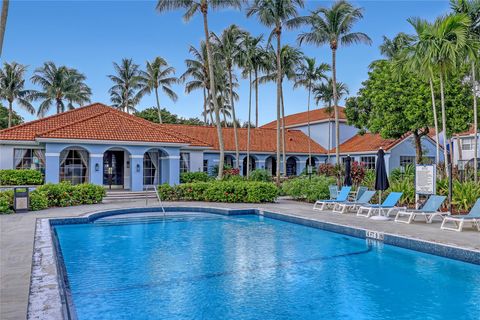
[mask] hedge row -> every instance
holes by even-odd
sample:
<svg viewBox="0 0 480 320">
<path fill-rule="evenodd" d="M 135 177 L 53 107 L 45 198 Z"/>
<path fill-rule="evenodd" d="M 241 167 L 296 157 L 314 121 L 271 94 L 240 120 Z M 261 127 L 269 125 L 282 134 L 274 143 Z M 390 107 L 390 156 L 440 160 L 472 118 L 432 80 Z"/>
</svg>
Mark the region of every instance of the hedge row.
<svg viewBox="0 0 480 320">
<path fill-rule="evenodd" d="M 336 183 L 334 178 L 322 176 L 312 176 L 311 179 L 308 177 L 303 176 L 291 179 L 290 179 L 283 182 L 282 187 L 282 191 L 287 195 L 299 200 L 305 200 L 309 202 L 314 202 L 319 199 L 329 199 L 330 196 L 329 191 L 329 185 L 332 185 Z"/>
<path fill-rule="evenodd" d="M 226 202 L 230 203 L 241 202 L 255 203 L 266 202 L 274 202 L 278 195 L 278 189 L 273 183 L 263 182 L 235 181 L 230 181 L 216 181 L 188 183 L 172 186 L 165 184 L 158 187 L 159 194 L 162 200 L 167 201 L 197 201 Z"/>
<path fill-rule="evenodd" d="M 43 177 L 40 171 L 34 170 L 27 170 L 29 169 L 21 170 L 8 169 L 6 170 L 0 170 L 0 185 L 8 186 L 13 185 L 40 185 L 43 181 Z"/>
<path fill-rule="evenodd" d="M 35 191 L 30 192 L 30 210 L 35 211 L 45 209 L 51 207 L 62 207 L 86 204 L 100 203 L 105 195 L 105 189 L 101 186 L 90 184 L 86 184 L 72 185 L 66 182 L 63 182 L 58 184 L 46 184 L 37 188 Z M 0 213 L 9 213 L 13 212 L 13 191 L 6 191 L 0 192 Z"/>
</svg>

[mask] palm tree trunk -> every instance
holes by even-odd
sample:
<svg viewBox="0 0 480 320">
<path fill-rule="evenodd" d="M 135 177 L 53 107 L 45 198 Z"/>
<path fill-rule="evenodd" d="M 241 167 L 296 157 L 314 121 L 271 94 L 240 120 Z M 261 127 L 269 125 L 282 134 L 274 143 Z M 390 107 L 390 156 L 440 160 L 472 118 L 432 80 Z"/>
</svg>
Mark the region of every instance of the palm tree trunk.
<svg viewBox="0 0 480 320">
<path fill-rule="evenodd" d="M 431 76 L 429 79 L 431 94 L 433 113 L 435 130 L 436 150 L 436 162 L 438 165 L 440 158 L 440 154 L 439 139 L 438 122 L 435 99 L 434 88 L 432 78 Z"/>
<path fill-rule="evenodd" d="M 277 150 L 276 154 L 277 158 L 276 169 L 276 173 L 277 185 L 280 185 L 280 146 L 281 142 L 280 129 L 280 121 L 281 99 L 281 77 L 282 79 L 281 72 L 281 55 L 280 57 L 281 51 L 281 26 L 277 23 L 276 27 L 277 37 L 277 55 L 276 59 L 277 65 L 277 120 Z"/>
<path fill-rule="evenodd" d="M 155 87 L 155 91 L 157 107 L 158 115 L 159 119 L 159 123 L 162 124 L 161 108 L 160 105 L 159 101 L 158 88 Z"/>
<path fill-rule="evenodd" d="M 282 147 L 283 167 L 283 173 L 285 177 L 287 174 L 286 170 L 287 166 L 286 159 L 286 135 L 285 120 L 284 101 L 283 91 L 283 87 L 281 84 L 281 109 L 282 129 L 281 131 L 282 135 Z"/>
<path fill-rule="evenodd" d="M 475 88 L 476 83 L 475 74 L 475 63 L 473 60 L 471 66 L 472 70 L 472 80 L 473 84 L 472 88 L 473 92 L 473 99 L 474 119 L 474 181 L 478 183 L 478 110 L 476 93 Z"/>
<path fill-rule="evenodd" d="M 9 129 L 12 125 L 12 123 L 13 109 L 12 102 L 9 101 L 8 119 L 8 127 Z"/>
<path fill-rule="evenodd" d="M 331 99 L 329 102 L 329 107 L 328 105 L 329 110 L 328 125 L 328 143 L 327 158 L 327 162 L 330 163 L 330 159 L 331 141 Z"/>
<path fill-rule="evenodd" d="M 203 108 L 204 106 L 204 126 L 207 126 L 207 103 L 206 90 L 204 87 L 203 91 L 203 95 L 204 103 Z"/>
<path fill-rule="evenodd" d="M 220 153 L 218 176 L 217 177 L 219 180 L 223 178 L 224 156 L 224 144 L 222 131 L 220 117 L 218 102 L 216 98 L 216 91 L 214 75 L 213 62 L 209 37 L 210 36 L 208 28 L 207 5 L 206 0 L 202 0 L 201 4 L 201 8 L 203 16 L 205 37 L 206 39 L 206 44 L 208 64 L 210 82 L 211 94 L 214 107 L 215 117 L 217 129 L 218 138 Z"/>
<path fill-rule="evenodd" d="M 447 146 L 448 144 L 447 137 L 446 115 L 445 106 L 444 91 L 443 76 L 441 72 L 440 75 L 440 87 L 441 99 L 442 121 L 443 132 L 444 160 L 446 174 L 446 177 L 449 177 L 448 163 L 449 159 L 448 160 Z"/>
<path fill-rule="evenodd" d="M 9 0 L 3 0 L 2 7 L 1 17 L 0 28 L 0 57 L 2 56 L 2 52 L 3 46 L 4 37 L 6 29 L 6 25 L 8 14 L 9 4 Z"/>
<path fill-rule="evenodd" d="M 311 93 L 311 79 L 309 82 L 308 89 L 308 93 L 307 112 L 307 120 L 308 136 L 309 140 L 308 141 L 308 160 L 307 165 L 310 165 L 311 161 L 311 143 L 310 138 L 311 140 L 310 121 L 310 103 L 311 97 L 310 99 Z M 307 169 L 307 174 L 308 172 L 308 167 Z"/>
<path fill-rule="evenodd" d="M 232 71 L 230 67 L 229 69 L 229 89 L 230 101 L 232 109 L 232 113 L 234 132 L 235 153 L 236 157 L 236 166 L 235 166 L 238 170 L 239 166 L 239 148 L 238 137 L 237 126 L 235 108 L 234 104 L 233 91 L 232 86 L 233 88 Z"/>
<path fill-rule="evenodd" d="M 57 110 L 57 114 L 58 114 L 62 112 L 61 101 L 60 99 L 56 99 Z"/>
<path fill-rule="evenodd" d="M 333 94 L 334 103 L 335 125 L 335 136 L 336 158 L 336 164 L 340 166 L 340 154 L 339 150 L 340 140 L 339 133 L 340 135 L 339 120 L 338 97 L 336 83 L 337 85 L 336 78 L 336 49 L 332 49 L 332 78 L 333 84 L 332 82 Z"/>
<path fill-rule="evenodd" d="M 227 121 L 226 112 L 226 108 L 223 104 L 222 109 L 223 116 L 224 122 L 224 127 L 227 128 Z"/>
<path fill-rule="evenodd" d="M 258 88 L 258 69 L 259 68 L 255 67 L 255 92 L 256 108 L 255 123 L 255 127 L 258 128 L 258 114 L 259 110 L 258 105 L 258 95 L 259 97 Z"/>
<path fill-rule="evenodd" d="M 246 177 L 248 178 L 250 174 L 250 140 L 251 120 L 251 112 L 252 92 L 252 80 L 251 71 L 249 71 L 249 103 L 248 114 L 247 135 L 247 160 Z"/>
</svg>

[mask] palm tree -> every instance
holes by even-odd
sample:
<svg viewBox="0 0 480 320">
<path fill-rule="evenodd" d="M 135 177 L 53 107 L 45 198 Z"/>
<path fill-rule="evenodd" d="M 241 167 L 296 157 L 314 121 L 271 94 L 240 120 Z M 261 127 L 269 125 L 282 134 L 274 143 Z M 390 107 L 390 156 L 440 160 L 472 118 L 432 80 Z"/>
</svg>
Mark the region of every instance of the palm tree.
<svg viewBox="0 0 480 320">
<path fill-rule="evenodd" d="M 413 36 L 401 32 L 392 39 L 387 38 L 389 37 L 383 36 L 383 42 L 380 46 L 380 50 L 381 54 L 385 56 L 389 60 L 391 60 L 399 54 L 407 47 L 411 45 L 414 40 Z"/>
<path fill-rule="evenodd" d="M 300 49 L 287 45 L 286 45 L 281 48 L 281 66 L 282 64 L 280 79 L 280 84 L 281 112 L 280 117 L 281 121 L 280 125 L 281 131 L 282 148 L 283 166 L 283 171 L 286 175 L 286 142 L 285 133 L 286 131 L 284 117 L 285 119 L 285 111 L 283 91 L 283 82 L 285 78 L 294 81 L 297 75 L 296 72 L 299 67 L 302 63 L 304 59 L 304 55 Z M 266 69 L 266 74 L 260 77 L 258 82 L 262 83 L 272 81 L 276 82 L 278 78 L 277 67 L 276 63 L 271 63 Z M 276 55 L 272 46 L 270 46 L 269 54 L 270 58 L 270 61 L 274 61 Z"/>
<path fill-rule="evenodd" d="M 8 102 L 8 128 L 10 128 L 12 124 L 13 108 L 13 104 L 16 100 L 20 106 L 30 113 L 34 114 L 36 109 L 30 104 L 29 99 L 30 91 L 24 89 L 25 80 L 23 75 L 26 71 L 26 67 L 15 62 L 9 63 L 11 64 L 5 62 L 3 67 L 0 71 L 0 99 L 4 100 Z"/>
<path fill-rule="evenodd" d="M 280 152 L 281 136 L 280 131 L 281 109 L 281 96 L 282 92 L 281 85 L 282 79 L 281 48 L 281 36 L 283 27 L 295 27 L 296 25 L 291 19 L 298 16 L 297 8 L 303 8 L 304 4 L 304 0 L 254 0 L 252 5 L 247 9 L 247 16 L 250 17 L 256 15 L 262 24 L 273 29 L 269 38 L 276 37 L 277 41 L 276 56 L 276 61 L 277 77 L 276 81 L 277 85 L 277 165 L 276 175 L 278 185 L 280 182 Z"/>
<path fill-rule="evenodd" d="M 247 164 L 246 175 L 248 179 L 250 172 L 250 142 L 251 131 L 252 87 L 253 83 L 252 79 L 252 75 L 255 71 L 254 59 L 256 55 L 261 42 L 262 42 L 263 36 L 262 35 L 254 37 L 247 33 L 243 33 L 240 45 L 240 54 L 238 58 L 239 64 L 243 69 L 243 76 L 249 79 L 249 95 L 248 112 L 247 135 Z"/>
<path fill-rule="evenodd" d="M 465 14 L 469 16 L 471 20 L 471 24 L 469 30 L 469 37 L 471 42 L 476 41 L 478 44 L 478 39 L 480 39 L 480 0 L 450 0 L 451 6 L 454 12 L 460 14 Z M 474 182 L 478 181 L 478 115 L 477 97 L 476 86 L 478 86 L 476 79 L 476 74 L 479 68 L 475 66 L 479 64 L 479 53 L 478 49 L 471 52 L 467 52 L 467 55 L 470 61 L 471 67 L 471 73 L 470 77 L 472 82 L 473 99 L 474 121 Z"/>
<path fill-rule="evenodd" d="M 240 52 L 240 44 L 242 37 L 245 33 L 244 31 L 240 29 L 235 25 L 231 25 L 223 31 L 220 37 L 214 34 L 213 33 L 218 54 L 225 65 L 228 75 L 229 89 L 230 104 L 233 120 L 236 161 L 236 168 L 239 168 L 239 149 L 237 125 L 233 92 L 233 68 L 238 64 Z"/>
<path fill-rule="evenodd" d="M 332 54 L 332 69 L 334 108 L 335 116 L 336 164 L 340 165 L 339 149 L 340 139 L 338 97 L 336 85 L 337 81 L 336 70 L 336 53 L 339 45 L 347 46 L 353 44 L 360 43 L 371 44 L 371 40 L 365 33 L 357 32 L 350 32 L 356 22 L 363 18 L 362 8 L 356 8 L 348 2 L 344 0 L 340 0 L 332 4 L 331 8 L 320 7 L 309 16 L 300 18 L 295 23 L 307 23 L 310 28 L 309 32 L 302 33 L 297 37 L 300 44 L 304 42 L 319 46 L 325 44 L 329 44 Z"/>
<path fill-rule="evenodd" d="M 325 108 L 329 115 L 328 124 L 329 124 L 328 133 L 327 160 L 330 160 L 331 138 L 331 123 L 330 121 L 333 109 L 333 87 L 332 78 L 328 78 L 327 83 L 321 83 L 313 87 L 312 92 L 314 96 L 315 102 L 318 106 L 319 102 L 325 102 Z M 343 97 L 349 94 L 349 90 L 347 85 L 342 82 L 337 82 L 336 86 L 337 90 L 337 95 L 338 99 L 342 99 Z"/>
<path fill-rule="evenodd" d="M 267 49 L 259 45 L 251 52 L 251 63 L 254 71 L 253 74 L 253 81 L 255 88 L 255 127 L 258 127 L 259 111 L 259 82 L 258 80 L 260 72 L 264 72 L 267 70 L 269 63 L 268 59 L 269 55 Z"/>
<path fill-rule="evenodd" d="M 157 57 L 151 62 L 146 62 L 146 71 L 141 71 L 140 74 L 142 78 L 142 95 L 151 93 L 152 89 L 155 93 L 156 101 L 159 119 L 159 123 L 162 124 L 161 109 L 158 92 L 159 87 L 172 101 L 177 101 L 178 97 L 171 87 L 174 84 L 178 83 L 178 78 L 174 77 L 175 71 L 173 67 L 169 66 L 165 59 L 161 57 Z"/>
<path fill-rule="evenodd" d="M 144 80 L 139 65 L 134 63 L 132 59 L 123 58 L 120 64 L 113 63 L 116 74 L 107 76 L 113 81 L 114 85 L 109 89 L 110 97 L 114 107 L 125 112 L 134 112 L 136 111 L 135 107 L 140 101 L 145 92 L 146 91 L 140 90 L 145 87 Z"/>
<path fill-rule="evenodd" d="M 86 77 L 77 70 L 63 66 L 57 66 L 52 62 L 47 62 L 41 67 L 36 69 L 34 74 L 31 78 L 32 83 L 37 84 L 43 89 L 41 91 L 31 90 L 29 95 L 29 99 L 34 100 L 42 100 L 37 112 L 39 117 L 43 117 L 49 110 L 54 102 L 57 108 L 56 112 L 59 113 L 66 111 L 64 100 L 69 101 L 69 108 L 73 108 L 73 103 L 81 104 L 90 101 L 91 91 L 89 87 L 85 84 Z"/>
<path fill-rule="evenodd" d="M 210 88 L 210 84 L 208 72 L 208 66 L 206 50 L 206 45 L 203 40 L 200 45 L 200 50 L 190 45 L 189 52 L 193 55 L 193 59 L 186 59 L 185 63 L 188 69 L 180 76 L 179 80 L 185 83 L 185 92 L 188 94 L 195 90 L 202 89 L 203 93 L 203 102 L 204 100 L 203 109 L 204 122 L 207 126 L 207 108 L 209 104 Z M 212 114 L 210 112 L 211 118 L 211 123 L 214 123 Z M 187 78 L 190 81 L 186 82 Z"/>
<path fill-rule="evenodd" d="M 203 19 L 204 30 L 208 64 L 209 78 L 212 98 L 217 96 L 216 91 L 212 51 L 210 43 L 210 34 L 208 24 L 208 11 L 209 7 L 213 9 L 229 8 L 232 7 L 238 9 L 241 7 L 241 0 L 158 0 L 156 8 L 159 12 L 181 9 L 186 9 L 183 19 L 188 22 L 196 12 L 201 12 Z M 220 154 L 218 175 L 218 179 L 222 179 L 223 175 L 224 157 L 224 144 L 220 119 L 220 112 L 217 99 L 212 99 L 214 107 L 219 144 Z"/>
<path fill-rule="evenodd" d="M 427 33 L 427 30 L 432 28 L 433 26 L 425 20 L 416 18 L 411 18 L 406 20 L 414 27 L 416 34 L 412 39 L 411 43 L 406 45 L 404 49 L 395 57 L 394 65 L 399 66 L 400 69 L 406 68 L 422 77 L 423 76 L 429 83 L 430 88 L 433 114 L 435 131 L 436 149 L 436 163 L 439 163 L 440 154 L 439 130 L 435 94 L 434 83 L 435 63 L 424 51 L 429 45 L 428 38 L 423 37 L 423 34 Z M 401 69 L 398 73 L 402 73 Z"/>
<path fill-rule="evenodd" d="M 0 20 L 1 20 L 0 25 L 0 58 L 2 54 L 2 53 L 4 37 L 6 28 L 7 17 L 8 17 L 9 0 L 3 0 L 2 3 L 2 10 Z"/>
<path fill-rule="evenodd" d="M 310 129 L 310 111 L 311 93 L 314 83 L 323 79 L 327 80 L 326 72 L 330 71 L 330 67 L 327 63 L 322 63 L 317 66 L 315 58 L 305 57 L 304 62 L 298 69 L 295 81 L 294 88 L 301 87 L 299 86 L 306 88 L 308 92 L 307 107 L 307 124 L 309 141 L 308 142 L 309 158 L 309 163 L 311 163 L 311 149 L 310 136 L 311 138 Z"/>
</svg>

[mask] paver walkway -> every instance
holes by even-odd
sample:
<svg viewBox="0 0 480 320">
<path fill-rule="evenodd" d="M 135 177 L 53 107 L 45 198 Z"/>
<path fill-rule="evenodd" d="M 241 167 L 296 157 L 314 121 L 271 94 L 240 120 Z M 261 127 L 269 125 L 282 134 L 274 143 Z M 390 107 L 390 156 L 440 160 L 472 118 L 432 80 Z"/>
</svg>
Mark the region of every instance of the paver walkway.
<svg viewBox="0 0 480 320">
<path fill-rule="evenodd" d="M 119 208 L 136 207 L 145 207 L 145 201 L 138 201 L 134 202 L 115 203 L 51 209 L 23 214 L 0 215 L 0 319 L 4 320 L 13 319 L 25 319 L 27 310 L 35 224 L 36 218 L 61 217 L 69 217 L 85 215 L 95 211 Z M 233 204 L 190 202 L 178 202 L 172 203 L 164 202 L 165 206 L 191 206 L 233 208 L 256 208 L 300 216 L 313 219 L 388 233 L 456 246 L 472 250 L 480 251 L 480 232 L 469 230 L 461 233 L 444 231 L 440 230 L 438 222 L 430 225 L 421 222 L 410 225 L 400 224 L 389 221 L 375 221 L 361 217 L 357 217 L 352 214 L 344 215 L 313 211 L 311 205 L 287 200 L 281 200 L 276 204 Z M 152 200 L 151 205 L 155 205 Z"/>
</svg>

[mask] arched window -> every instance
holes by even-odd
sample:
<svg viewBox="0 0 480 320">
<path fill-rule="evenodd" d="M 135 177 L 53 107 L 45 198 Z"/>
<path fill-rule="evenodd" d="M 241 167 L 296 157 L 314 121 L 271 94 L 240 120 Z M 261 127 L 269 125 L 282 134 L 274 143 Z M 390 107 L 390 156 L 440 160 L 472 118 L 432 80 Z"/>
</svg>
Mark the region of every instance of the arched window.
<svg viewBox="0 0 480 320">
<path fill-rule="evenodd" d="M 89 154 L 86 150 L 79 148 L 71 148 L 63 150 L 60 154 L 60 181 L 68 181 L 74 185 L 88 182 L 89 162 Z"/>
<path fill-rule="evenodd" d="M 256 165 L 255 158 L 254 159 L 251 155 L 250 158 L 249 165 L 250 169 L 249 172 L 251 173 L 252 171 L 256 169 Z M 243 175 L 246 176 L 247 174 L 247 157 L 245 157 L 243 161 Z"/>
<path fill-rule="evenodd" d="M 287 176 L 292 176 L 297 174 L 297 162 L 295 158 L 294 157 L 290 157 L 287 159 L 286 168 L 287 172 L 286 173 Z"/>
</svg>

